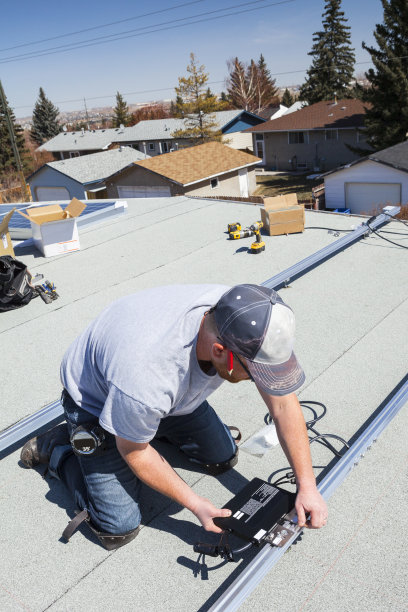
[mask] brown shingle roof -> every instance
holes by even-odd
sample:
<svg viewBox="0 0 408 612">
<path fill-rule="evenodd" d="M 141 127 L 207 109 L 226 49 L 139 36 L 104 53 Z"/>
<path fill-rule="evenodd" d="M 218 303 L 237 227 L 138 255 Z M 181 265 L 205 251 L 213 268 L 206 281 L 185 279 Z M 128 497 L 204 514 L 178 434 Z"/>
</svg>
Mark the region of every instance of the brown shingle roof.
<svg viewBox="0 0 408 612">
<path fill-rule="evenodd" d="M 355 99 L 341 99 L 335 103 L 332 101 L 322 101 L 309 106 L 304 107 L 297 111 L 276 119 L 272 119 L 255 127 L 247 129 L 246 132 L 265 132 L 299 130 L 303 130 L 363 127 L 366 106 L 361 100 Z"/>
<path fill-rule="evenodd" d="M 203 144 L 161 155 L 137 162 L 135 164 L 173 180 L 180 184 L 185 185 L 217 175 L 261 161 L 258 157 L 232 148 L 216 141 Z"/>
</svg>

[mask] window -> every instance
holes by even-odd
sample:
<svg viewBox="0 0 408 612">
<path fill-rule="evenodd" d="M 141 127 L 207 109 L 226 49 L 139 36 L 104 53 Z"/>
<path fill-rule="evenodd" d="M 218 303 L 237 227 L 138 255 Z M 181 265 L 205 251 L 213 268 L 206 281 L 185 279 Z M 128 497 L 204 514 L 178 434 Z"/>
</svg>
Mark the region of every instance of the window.
<svg viewBox="0 0 408 612">
<path fill-rule="evenodd" d="M 79 157 L 80 155 L 79 151 L 71 151 L 69 154 L 70 158 Z"/>
<path fill-rule="evenodd" d="M 338 130 L 336 129 L 328 129 L 330 130 L 325 130 L 325 140 L 328 141 L 338 140 Z"/>
<path fill-rule="evenodd" d="M 256 133 L 255 138 L 258 141 L 262 141 L 264 140 L 264 136 L 261 132 L 261 134 Z"/>
<path fill-rule="evenodd" d="M 213 178 L 215 179 L 211 179 L 210 183 L 211 187 L 211 189 L 214 189 L 218 187 L 218 178 Z"/>
<path fill-rule="evenodd" d="M 303 132 L 288 132 L 288 143 L 291 144 L 306 144 L 309 142 L 308 133 L 309 132 L 305 132 L 301 131 Z"/>
<path fill-rule="evenodd" d="M 150 142 L 149 145 L 149 151 L 154 151 L 155 149 L 155 144 L 154 142 Z"/>
</svg>

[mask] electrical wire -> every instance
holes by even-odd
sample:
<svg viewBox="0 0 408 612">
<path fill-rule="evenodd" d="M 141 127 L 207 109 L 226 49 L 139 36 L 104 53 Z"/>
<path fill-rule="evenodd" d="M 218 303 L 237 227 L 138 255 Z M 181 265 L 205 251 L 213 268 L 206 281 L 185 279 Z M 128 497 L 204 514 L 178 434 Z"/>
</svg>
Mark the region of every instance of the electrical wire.
<svg viewBox="0 0 408 612">
<path fill-rule="evenodd" d="M 392 241 L 389 239 L 383 236 L 370 226 L 369 222 L 367 222 L 367 227 L 375 234 L 380 238 L 396 246 L 404 249 L 408 249 L 408 246 L 403 245 L 399 243 Z"/>
<path fill-rule="evenodd" d="M 103 40 L 92 42 L 83 41 L 69 45 L 64 45 L 43 50 L 4 58 L 0 60 L 0 64 L 15 62 L 54 54 L 88 47 L 107 43 L 115 41 L 173 29 L 224 18 L 228 16 L 251 12 L 278 5 L 290 3 L 297 0 L 280 0 L 276 2 L 269 3 L 259 7 L 254 7 L 237 11 L 235 7 L 264 2 L 268 0 L 254 0 L 254 2 L 236 5 L 212 11 L 181 19 L 136 29 L 132 32 L 139 32 L 130 34 L 122 35 L 123 33 L 114 34 L 105 36 Z M 197 19 L 195 17 L 203 15 L 208 15 L 223 11 L 229 10 L 234 9 L 233 11 L 222 15 Z M 188 20 L 186 19 L 195 19 L 187 23 L 179 23 L 176 25 L 169 25 L 165 27 L 157 27 L 157 25 L 164 25 L 165 23 L 174 24 L 174 21 Z M 140 30 L 145 30 L 148 28 L 153 28 L 148 31 L 141 32 Z M 112 40 L 105 40 L 110 36 Z"/>
<path fill-rule="evenodd" d="M 119 33 L 109 34 L 74 43 L 70 43 L 37 51 L 33 51 L 23 54 L 8 57 L 0 59 L 0 63 L 7 60 L 24 58 L 37 57 L 37 54 L 45 54 L 45 52 L 57 50 L 58 51 L 62 51 L 91 46 L 94 41 L 112 42 L 106 39 L 110 38 L 113 40 L 120 40 L 127 37 L 126 35 L 140 32 L 145 33 L 144 31 L 161 26 L 187 21 L 196 17 L 200 17 L 226 11 L 230 9 L 235 9 L 243 6 L 247 6 L 253 4 L 265 3 L 268 0 L 253 0 L 252 2 L 239 4 L 230 6 L 220 9 L 216 9 L 212 11 L 206 11 L 192 16 L 184 17 L 146 26 L 124 31 Z M 293 0 L 285 0 L 288 1 L 295 1 Z"/>
<path fill-rule="evenodd" d="M 34 41 L 28 43 L 24 43 L 1 49 L 0 48 L 0 53 L 13 49 L 25 47 L 63 38 L 111 26 L 134 20 L 141 19 L 145 17 L 163 13 L 194 4 L 201 3 L 208 0 L 192 0 L 192 1 L 168 7 L 164 9 L 158 10 L 111 22 L 71 32 L 64 34 Z"/>
</svg>

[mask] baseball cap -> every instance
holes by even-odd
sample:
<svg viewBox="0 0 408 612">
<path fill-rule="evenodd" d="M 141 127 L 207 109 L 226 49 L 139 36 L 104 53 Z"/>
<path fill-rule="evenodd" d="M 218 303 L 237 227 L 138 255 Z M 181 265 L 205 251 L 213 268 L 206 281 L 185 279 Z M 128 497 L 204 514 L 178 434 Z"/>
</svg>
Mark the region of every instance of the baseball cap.
<svg viewBox="0 0 408 612">
<path fill-rule="evenodd" d="M 241 284 L 233 287 L 222 296 L 213 309 L 219 336 L 226 348 L 246 359 L 248 369 L 256 384 L 267 393 L 280 396 L 291 393 L 300 387 L 306 378 L 293 351 L 295 337 L 295 318 L 292 310 L 273 289 L 253 284 Z"/>
</svg>

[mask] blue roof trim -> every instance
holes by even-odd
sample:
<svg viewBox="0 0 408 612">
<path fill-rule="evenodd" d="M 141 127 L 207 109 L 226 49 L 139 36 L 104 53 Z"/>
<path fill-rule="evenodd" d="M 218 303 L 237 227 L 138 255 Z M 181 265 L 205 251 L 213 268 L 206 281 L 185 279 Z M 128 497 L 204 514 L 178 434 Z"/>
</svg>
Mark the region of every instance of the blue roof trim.
<svg viewBox="0 0 408 612">
<path fill-rule="evenodd" d="M 235 123 L 242 118 L 243 115 L 247 115 L 249 117 L 254 118 L 258 120 L 258 123 L 249 123 L 249 127 L 254 127 L 254 125 L 258 125 L 258 124 L 266 122 L 266 119 L 263 118 L 249 111 L 243 110 L 242 112 L 227 123 L 221 129 L 222 133 L 228 133 L 229 127 L 230 126 Z M 243 131 L 241 130 L 235 130 L 238 131 Z"/>
</svg>

